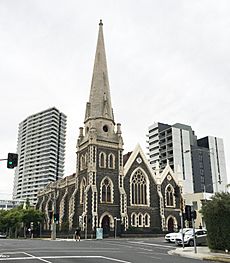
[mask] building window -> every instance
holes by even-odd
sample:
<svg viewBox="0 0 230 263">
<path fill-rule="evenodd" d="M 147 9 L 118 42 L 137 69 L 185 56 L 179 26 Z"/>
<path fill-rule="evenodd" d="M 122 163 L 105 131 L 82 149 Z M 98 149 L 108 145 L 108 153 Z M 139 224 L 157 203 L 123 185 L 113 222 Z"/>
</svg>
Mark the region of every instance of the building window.
<svg viewBox="0 0 230 263">
<path fill-rule="evenodd" d="M 141 227 L 143 226 L 143 215 L 140 213 L 138 216 L 138 226 Z"/>
<path fill-rule="evenodd" d="M 99 167 L 102 168 L 106 168 L 106 154 L 104 152 L 100 152 L 99 157 Z"/>
<path fill-rule="evenodd" d="M 106 203 L 112 203 L 112 196 L 113 186 L 111 180 L 107 177 L 103 179 L 101 183 L 101 202 Z"/>
<path fill-rule="evenodd" d="M 84 177 L 81 182 L 80 189 L 80 203 L 83 203 L 84 201 L 84 194 L 86 187 L 86 180 Z"/>
<path fill-rule="evenodd" d="M 147 205 L 147 182 L 145 174 L 139 169 L 133 174 L 133 175 L 131 178 L 131 199 L 132 205 Z"/>
<path fill-rule="evenodd" d="M 88 164 L 88 153 L 86 153 L 85 156 L 84 169 L 86 169 Z"/>
<path fill-rule="evenodd" d="M 85 169 L 83 168 L 84 166 L 84 159 L 85 159 L 83 155 L 81 155 L 80 162 L 80 170 L 81 170 Z"/>
<path fill-rule="evenodd" d="M 146 213 L 144 216 L 144 227 L 149 227 L 150 225 L 150 218 L 149 214 Z"/>
<path fill-rule="evenodd" d="M 108 168 L 111 169 L 115 169 L 115 158 L 114 154 L 110 153 L 108 156 Z"/>
<path fill-rule="evenodd" d="M 132 213 L 131 216 L 131 226 L 137 227 L 135 226 L 137 226 L 136 221 L 136 217 L 138 216 L 134 213 Z"/>
<path fill-rule="evenodd" d="M 169 184 L 166 188 L 165 192 L 166 202 L 166 206 L 168 206 L 173 207 L 174 205 L 174 191 L 172 186 L 170 185 Z"/>
</svg>

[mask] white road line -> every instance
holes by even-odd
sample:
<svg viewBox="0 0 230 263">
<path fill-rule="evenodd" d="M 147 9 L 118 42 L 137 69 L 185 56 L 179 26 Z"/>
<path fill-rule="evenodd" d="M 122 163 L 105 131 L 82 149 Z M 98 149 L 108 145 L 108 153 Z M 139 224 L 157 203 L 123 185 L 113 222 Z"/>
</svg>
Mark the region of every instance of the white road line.
<svg viewBox="0 0 230 263">
<path fill-rule="evenodd" d="M 113 261 L 124 263 L 131 263 L 133 262 L 118 259 L 114 258 L 107 257 L 101 256 L 51 256 L 37 257 L 33 256 L 31 257 L 24 257 L 12 258 L 8 258 L 0 259 L 0 261 L 10 261 L 15 260 L 13 261 L 20 260 L 30 260 L 34 259 L 43 260 L 43 261 L 51 263 L 50 261 L 46 261 L 43 259 L 62 259 L 79 258 L 97 258 L 104 259 L 108 260 Z"/>
<path fill-rule="evenodd" d="M 130 261 L 126 261 L 113 258 L 106 257 L 102 256 L 103 259 L 107 259 L 113 261 L 125 263 L 132 263 Z"/>
<path fill-rule="evenodd" d="M 152 246 L 161 247 L 174 249 L 173 248 L 172 246 L 163 245 L 159 244 L 147 243 L 139 242 L 135 241 L 137 242 L 133 241 L 128 241 L 128 243 L 139 244 L 143 245 Z"/>
<path fill-rule="evenodd" d="M 45 260 L 39 257 L 35 257 L 35 256 L 25 252 L 23 252 L 24 254 L 30 257 L 35 258 L 41 261 L 48 263 L 52 263 L 52 262 Z"/>
</svg>

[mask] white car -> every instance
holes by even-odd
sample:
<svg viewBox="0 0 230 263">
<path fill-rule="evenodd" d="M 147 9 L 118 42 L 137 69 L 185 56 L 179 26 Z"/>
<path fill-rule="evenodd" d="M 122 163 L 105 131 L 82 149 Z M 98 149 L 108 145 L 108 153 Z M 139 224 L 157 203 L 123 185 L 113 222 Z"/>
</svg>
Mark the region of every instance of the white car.
<svg viewBox="0 0 230 263">
<path fill-rule="evenodd" d="M 196 245 L 206 245 L 207 243 L 207 230 L 205 229 L 195 229 L 195 233 Z M 184 236 L 184 245 L 193 246 L 194 246 L 194 240 L 193 229 L 191 230 L 186 232 Z M 177 237 L 175 243 L 178 245 L 182 245 L 182 237 Z"/>
<path fill-rule="evenodd" d="M 176 240 L 176 238 L 181 238 L 182 233 L 182 229 L 180 229 L 179 232 L 175 232 L 169 233 L 165 235 L 165 240 L 168 242 L 172 242 L 173 244 Z M 188 231 L 192 229 L 190 228 L 183 228 L 183 234 L 184 234 Z"/>
<path fill-rule="evenodd" d="M 6 238 L 8 236 L 4 233 L 0 232 L 0 238 Z"/>
</svg>

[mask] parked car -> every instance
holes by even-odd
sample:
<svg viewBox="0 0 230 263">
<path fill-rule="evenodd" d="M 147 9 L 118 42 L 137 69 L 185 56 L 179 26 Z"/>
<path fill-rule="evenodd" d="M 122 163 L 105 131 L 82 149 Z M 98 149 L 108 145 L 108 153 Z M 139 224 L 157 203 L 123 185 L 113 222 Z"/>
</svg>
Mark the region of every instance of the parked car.
<svg viewBox="0 0 230 263">
<path fill-rule="evenodd" d="M 165 235 L 165 239 L 167 242 L 171 242 L 174 243 L 177 237 L 181 237 L 182 231 L 182 229 L 180 229 L 179 232 L 175 232 L 169 233 Z M 183 228 L 183 232 L 184 234 L 188 231 L 192 229 L 193 228 Z"/>
<path fill-rule="evenodd" d="M 6 238 L 7 236 L 5 233 L 1 232 L 0 233 L 0 238 Z"/>
<path fill-rule="evenodd" d="M 195 229 L 195 233 L 196 245 L 203 245 L 207 244 L 207 231 L 204 229 Z M 184 245 L 193 246 L 194 246 L 194 240 L 193 229 L 188 231 L 187 231 L 184 236 Z M 175 243 L 178 245 L 182 245 L 182 237 L 177 236 L 176 239 Z"/>
</svg>

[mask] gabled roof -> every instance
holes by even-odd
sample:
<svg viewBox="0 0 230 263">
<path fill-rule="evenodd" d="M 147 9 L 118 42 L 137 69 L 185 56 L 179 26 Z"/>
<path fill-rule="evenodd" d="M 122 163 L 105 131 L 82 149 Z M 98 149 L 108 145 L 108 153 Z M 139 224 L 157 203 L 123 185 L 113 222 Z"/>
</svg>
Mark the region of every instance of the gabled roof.
<svg viewBox="0 0 230 263">
<path fill-rule="evenodd" d="M 140 155 L 142 159 L 142 160 L 145 164 L 149 171 L 152 176 L 152 179 L 153 177 L 154 181 L 156 181 L 155 179 L 155 175 L 153 170 L 149 163 L 149 162 L 146 157 L 140 145 L 138 143 L 134 150 L 131 154 L 124 166 L 124 176 L 125 176 L 131 167 L 131 164 L 132 166 L 133 162 L 135 162 L 138 155 Z"/>
<path fill-rule="evenodd" d="M 169 174 L 178 185 L 181 185 L 182 181 L 180 168 L 178 166 L 177 172 L 174 172 L 170 166 L 168 160 L 166 166 L 160 175 L 160 183 L 162 183 L 168 175 Z"/>
</svg>

